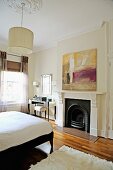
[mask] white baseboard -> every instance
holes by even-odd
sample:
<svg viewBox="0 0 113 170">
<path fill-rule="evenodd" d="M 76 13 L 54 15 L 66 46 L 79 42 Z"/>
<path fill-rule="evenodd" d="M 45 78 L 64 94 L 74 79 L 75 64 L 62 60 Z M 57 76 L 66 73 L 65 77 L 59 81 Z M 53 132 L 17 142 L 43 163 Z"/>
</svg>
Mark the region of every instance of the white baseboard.
<svg viewBox="0 0 113 170">
<path fill-rule="evenodd" d="M 113 130 L 109 130 L 109 133 L 108 138 L 113 139 Z"/>
<path fill-rule="evenodd" d="M 96 136 L 96 132 L 97 134 L 97 136 L 108 138 L 113 139 L 113 130 L 109 130 L 108 135 L 107 137 L 106 135 L 106 131 L 105 130 L 101 130 L 91 129 L 90 132 L 91 135 Z"/>
<path fill-rule="evenodd" d="M 91 128 L 90 131 L 90 135 L 96 136 L 97 137 L 98 136 L 98 132 L 97 129 Z"/>
<path fill-rule="evenodd" d="M 55 122 L 58 126 L 63 127 L 63 122 L 59 120 L 56 119 Z"/>
<path fill-rule="evenodd" d="M 64 126 L 62 121 L 59 120 L 58 122 L 58 126 L 63 127 Z"/>
<path fill-rule="evenodd" d="M 56 124 L 58 125 L 58 122 L 56 118 L 55 123 Z"/>
<path fill-rule="evenodd" d="M 98 136 L 105 137 L 106 137 L 106 131 L 104 130 L 98 130 Z"/>
<path fill-rule="evenodd" d="M 113 130 L 109 130 L 108 132 L 108 136 L 106 136 L 106 131 L 104 130 L 98 130 L 98 136 L 104 137 L 107 138 L 113 139 Z"/>
</svg>

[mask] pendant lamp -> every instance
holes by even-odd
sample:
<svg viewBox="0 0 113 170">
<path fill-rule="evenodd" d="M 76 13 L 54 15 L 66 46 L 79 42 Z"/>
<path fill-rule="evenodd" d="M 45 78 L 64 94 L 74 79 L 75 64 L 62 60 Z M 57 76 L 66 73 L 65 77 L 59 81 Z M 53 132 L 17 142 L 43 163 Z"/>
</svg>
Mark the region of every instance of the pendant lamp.
<svg viewBox="0 0 113 170">
<path fill-rule="evenodd" d="M 23 17 L 23 9 L 25 5 L 25 3 L 21 3 L 22 7 L 22 12 L 21 27 L 13 27 L 9 29 L 8 47 L 8 52 L 20 55 L 24 55 L 32 53 L 33 45 L 33 40 L 34 36 L 32 31 L 26 28 L 22 27 Z"/>
</svg>

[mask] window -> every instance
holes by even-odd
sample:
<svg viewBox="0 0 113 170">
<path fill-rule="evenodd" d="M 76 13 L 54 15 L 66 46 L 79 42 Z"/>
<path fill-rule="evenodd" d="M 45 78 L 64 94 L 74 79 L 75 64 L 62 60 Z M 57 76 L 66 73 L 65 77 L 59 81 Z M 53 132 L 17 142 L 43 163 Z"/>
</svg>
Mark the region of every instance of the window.
<svg viewBox="0 0 113 170">
<path fill-rule="evenodd" d="M 2 100 L 8 102 L 9 104 L 16 103 L 21 103 L 23 98 L 23 73 L 17 72 L 8 71 L 4 71 L 2 72 L 3 76 L 3 82 L 2 80 L 3 87 L 3 91 Z"/>
<path fill-rule="evenodd" d="M 47 75 L 43 75 L 41 76 L 42 84 L 42 91 L 43 95 L 51 95 L 51 91 L 52 79 L 52 75 L 50 74 L 45 74 Z"/>
</svg>

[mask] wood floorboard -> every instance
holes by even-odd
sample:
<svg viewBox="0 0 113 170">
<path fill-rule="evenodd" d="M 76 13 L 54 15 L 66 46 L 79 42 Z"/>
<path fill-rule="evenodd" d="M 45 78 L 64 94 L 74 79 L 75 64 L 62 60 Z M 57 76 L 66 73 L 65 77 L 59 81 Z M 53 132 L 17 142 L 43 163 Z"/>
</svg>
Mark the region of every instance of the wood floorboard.
<svg viewBox="0 0 113 170">
<path fill-rule="evenodd" d="M 63 127 L 62 129 L 58 127 L 53 123 L 52 123 L 54 130 L 55 137 L 54 138 L 54 148 L 55 150 L 62 146 L 62 145 L 66 145 L 78 150 L 91 154 L 92 154 L 103 159 L 110 160 L 108 161 L 113 161 L 113 140 L 111 139 L 106 139 L 106 138 L 90 136 L 89 133 L 87 136 L 84 132 L 84 135 L 83 132 L 78 135 L 78 131 L 75 130 L 72 136 L 71 129 L 67 132 L 66 130 L 66 133 Z"/>
</svg>

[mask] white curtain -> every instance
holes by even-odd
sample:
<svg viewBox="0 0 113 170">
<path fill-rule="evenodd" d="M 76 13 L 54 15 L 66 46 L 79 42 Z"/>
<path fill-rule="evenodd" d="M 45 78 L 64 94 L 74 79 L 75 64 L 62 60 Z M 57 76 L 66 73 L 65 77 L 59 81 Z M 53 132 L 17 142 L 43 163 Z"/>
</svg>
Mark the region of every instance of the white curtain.
<svg viewBox="0 0 113 170">
<path fill-rule="evenodd" d="M 16 64 L 16 62 L 11 62 L 11 67 L 14 66 L 11 70 L 9 69 L 8 62 L 6 59 L 6 53 L 4 52 L 0 52 L 0 112 L 7 111 L 15 110 L 16 111 L 28 112 L 28 57 L 22 56 L 21 58 L 21 62 L 19 68 L 21 68 L 17 71 L 14 70 L 14 68 Z"/>
</svg>

